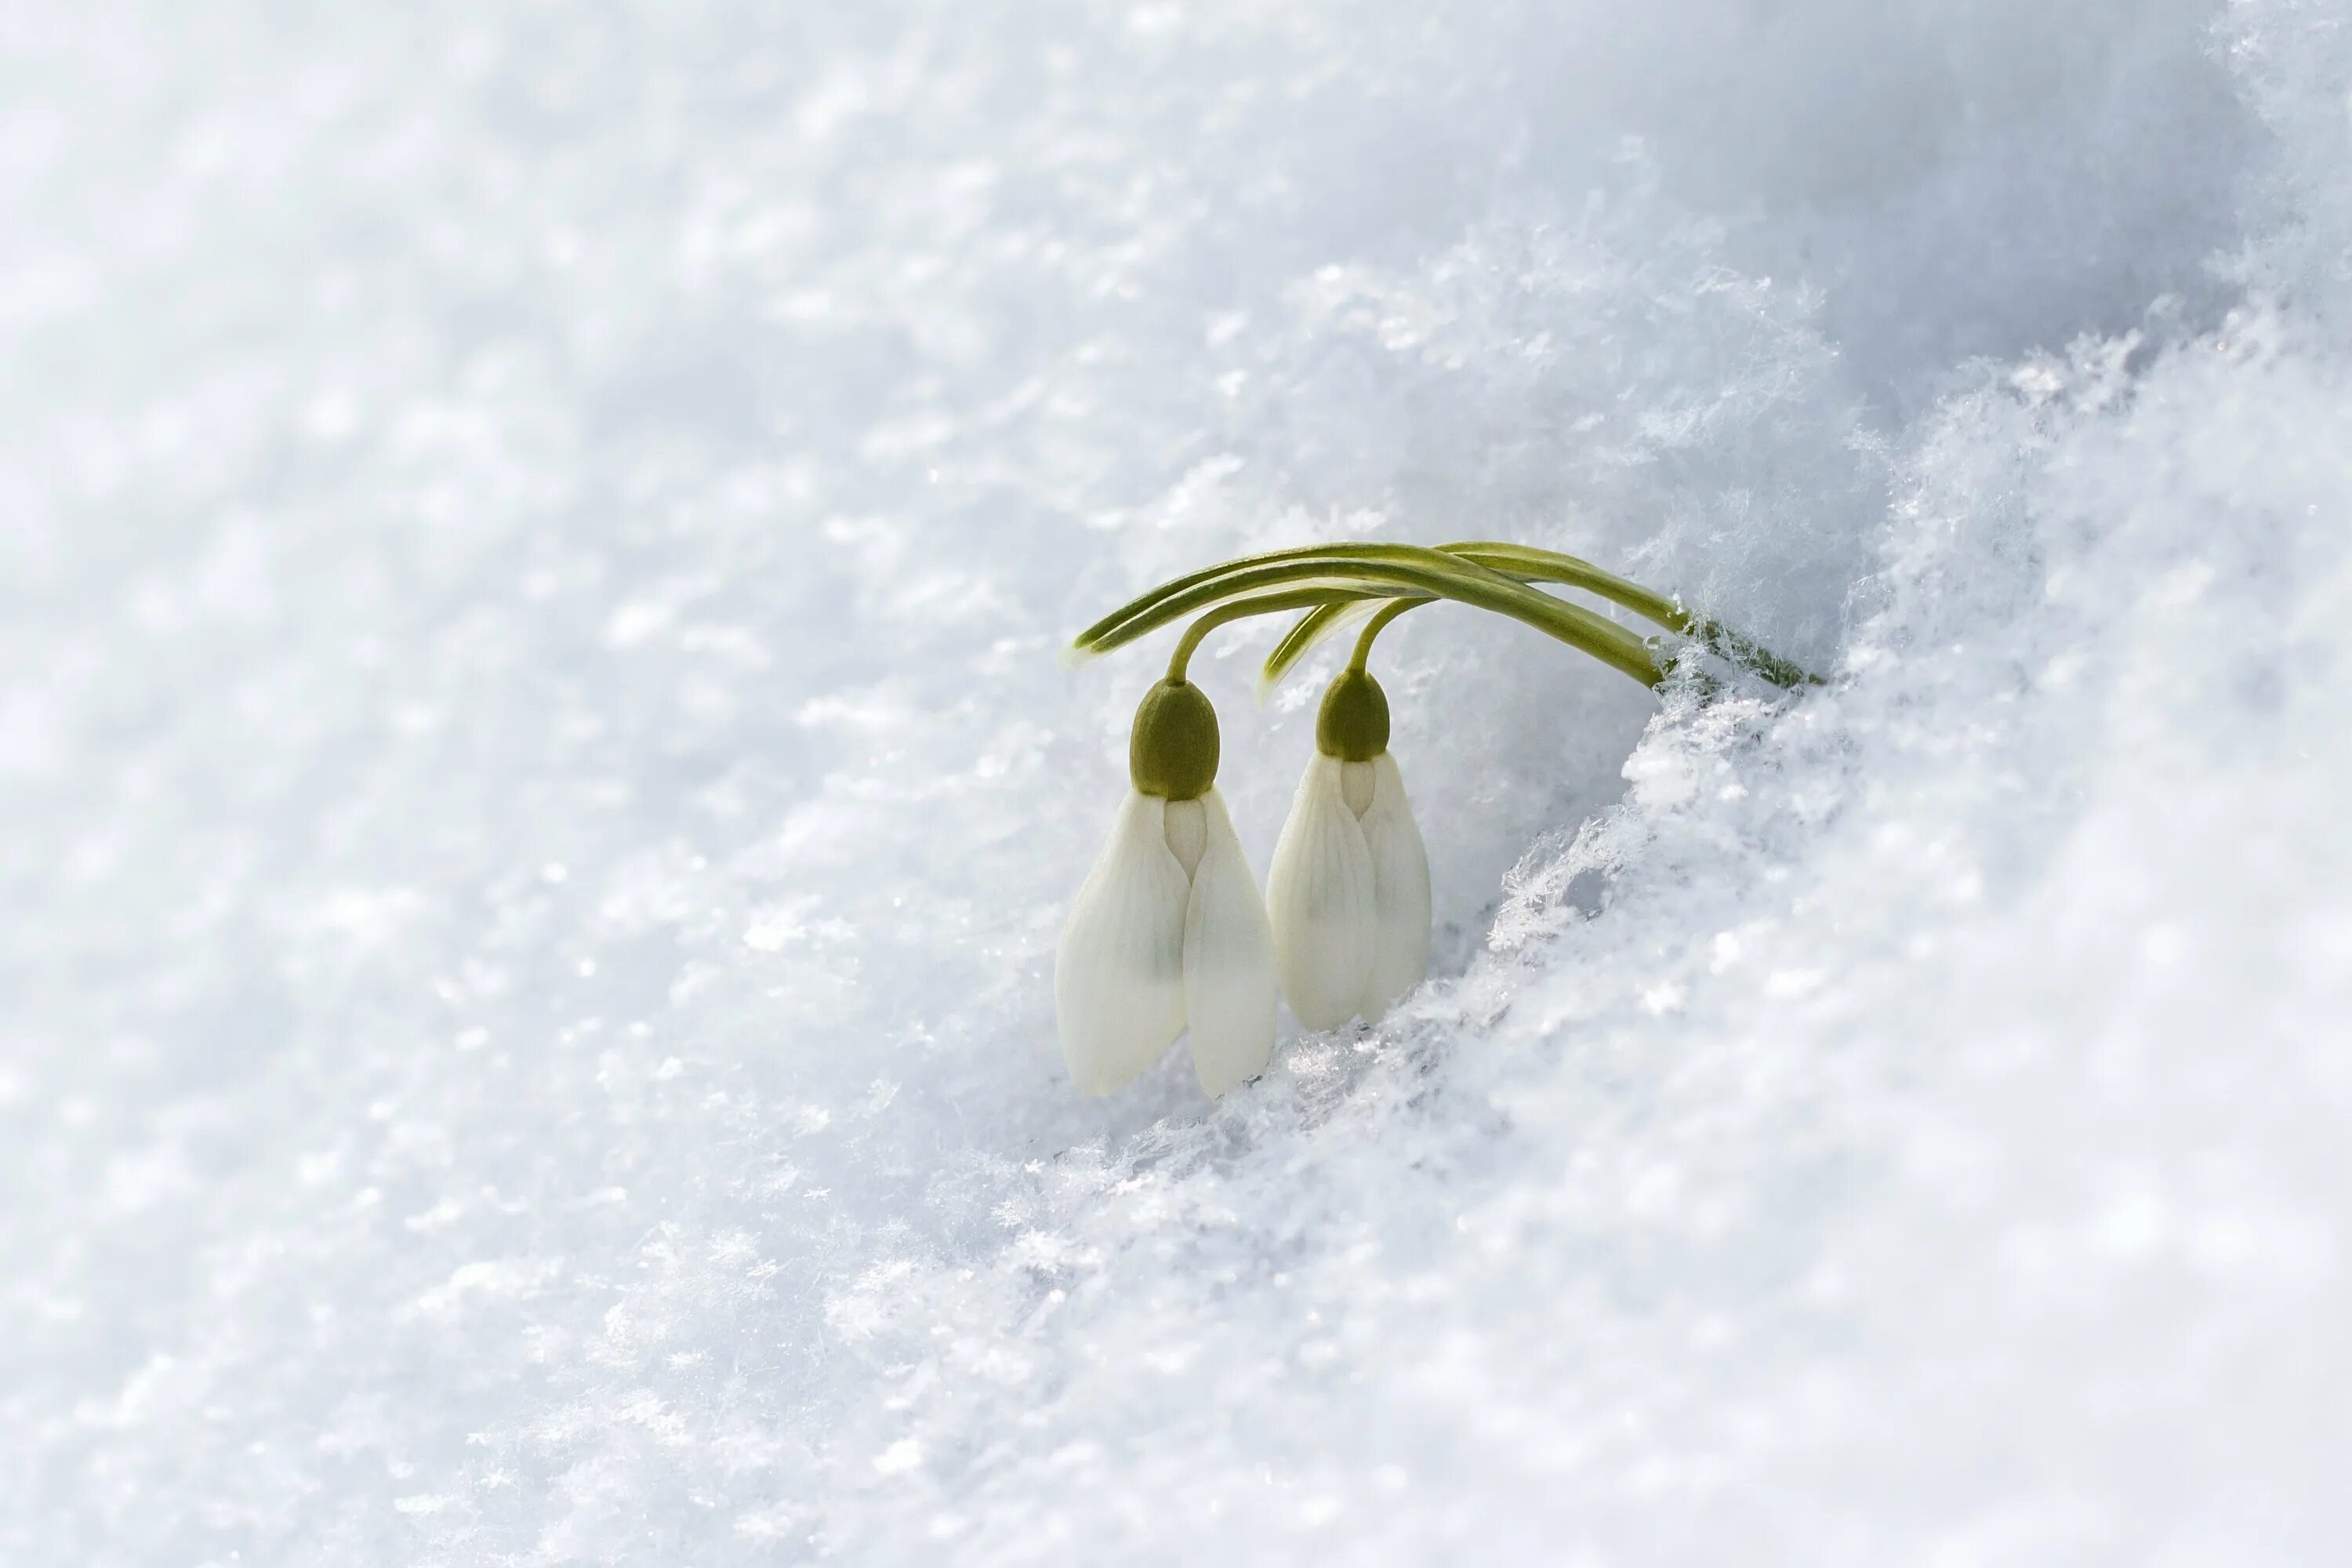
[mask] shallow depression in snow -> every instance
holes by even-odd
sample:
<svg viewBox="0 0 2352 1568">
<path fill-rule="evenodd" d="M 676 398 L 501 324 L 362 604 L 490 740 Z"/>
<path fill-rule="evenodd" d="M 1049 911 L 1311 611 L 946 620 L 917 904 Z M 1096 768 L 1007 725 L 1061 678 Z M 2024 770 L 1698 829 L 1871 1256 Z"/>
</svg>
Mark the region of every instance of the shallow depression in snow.
<svg viewBox="0 0 2352 1568">
<path fill-rule="evenodd" d="M 163 6 L 103 0 L 0 28 L 0 1558 L 11 1564 L 1120 1562 L 2317 1562 L 2351 1525 L 2339 1470 L 2350 1450 L 2352 868 L 2343 675 L 2352 653 L 2352 13 L 2336 0 L 1406 5 L 530 5 Z M 1054 1049 L 1050 954 L 1124 786 L 1125 726 L 1160 645 L 1066 671 L 1066 636 L 1146 584 L 1244 550 L 1357 537 L 1525 539 L 1665 585 L 1835 678 L 1800 702 L 1655 700 L 1521 629 L 1433 608 L 1391 631 L 1378 658 L 1433 872 L 1434 977 L 1377 1029 L 1285 1036 L 1265 1079 L 1212 1105 L 1179 1050 L 1118 1100 L 1074 1094 Z M 1222 791 L 1261 875 L 1312 742 L 1314 678 L 1253 707 L 1268 627 L 1221 635 L 1192 665 L 1223 715 Z"/>
</svg>

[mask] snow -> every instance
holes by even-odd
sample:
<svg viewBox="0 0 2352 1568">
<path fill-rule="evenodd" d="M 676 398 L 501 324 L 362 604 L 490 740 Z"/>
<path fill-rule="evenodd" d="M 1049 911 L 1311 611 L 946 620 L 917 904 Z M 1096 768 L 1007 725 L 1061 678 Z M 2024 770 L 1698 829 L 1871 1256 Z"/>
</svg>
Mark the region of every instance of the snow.
<svg viewBox="0 0 2352 1568">
<path fill-rule="evenodd" d="M 2352 10 L 2336 0 L 1845 0 L 1296 5 L 216 4 L 16 6 L 0 31 L 0 1562 L 47 1565 L 916 1563 L 2322 1563 L 2351 1528 L 2352 837 L 2342 826 L 2352 636 Z M 1439 608 L 1398 624 L 1376 661 L 1433 867 L 1434 978 L 1380 1029 L 1285 1038 L 1266 1079 L 1213 1105 L 1178 1052 L 1120 1099 L 1075 1095 L 1052 1042 L 1051 951 L 1123 788 L 1124 725 L 1165 641 L 1067 671 L 1066 637 L 1146 584 L 1244 549 L 1356 536 L 1526 539 L 1669 586 L 1836 677 L 1801 702 L 1652 697 L 1518 628 Z M 1311 742 L 1314 679 L 1252 706 L 1267 627 L 1221 636 L 1193 665 L 1224 718 L 1223 790 L 1261 873 Z"/>
</svg>

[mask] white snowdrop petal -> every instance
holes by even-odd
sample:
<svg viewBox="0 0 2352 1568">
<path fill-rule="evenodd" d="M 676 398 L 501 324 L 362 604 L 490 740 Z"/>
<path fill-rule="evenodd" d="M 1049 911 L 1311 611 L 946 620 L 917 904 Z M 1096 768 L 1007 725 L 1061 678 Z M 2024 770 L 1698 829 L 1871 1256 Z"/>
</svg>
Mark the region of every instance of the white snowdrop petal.
<svg viewBox="0 0 2352 1568">
<path fill-rule="evenodd" d="M 1361 827 L 1342 797 L 1340 762 L 1319 753 L 1308 763 L 1270 868 L 1267 900 L 1281 984 L 1295 1016 L 1308 1029 L 1325 1029 L 1345 1023 L 1360 1011 L 1370 981 L 1376 929 L 1372 864 Z"/>
<path fill-rule="evenodd" d="M 1374 1019 L 1425 976 L 1431 939 L 1432 902 L 1426 853 L 1394 758 L 1384 751 L 1369 764 L 1376 771 L 1373 801 L 1360 819 L 1371 866 L 1374 889 L 1375 931 L 1363 1010 L 1366 1018 Z"/>
<path fill-rule="evenodd" d="M 1277 991 L 1272 931 L 1257 885 L 1221 798 L 1213 789 L 1205 797 L 1205 843 L 1192 880 L 1183 934 L 1183 984 L 1192 1061 L 1201 1083 L 1210 1095 L 1219 1095 L 1261 1074 L 1270 1059 L 1275 1037 Z"/>
<path fill-rule="evenodd" d="M 1183 937 L 1189 880 L 1165 842 L 1164 802 L 1131 791 L 1116 821 L 1108 843 L 1074 902 L 1057 956 L 1055 976 L 1058 1031 L 1067 1069 L 1077 1087 L 1088 1093 L 1108 1096 L 1150 1067 L 1184 1026 Z"/>
<path fill-rule="evenodd" d="M 1165 802 L 1164 840 L 1189 880 L 1195 875 L 1206 846 L 1207 824 L 1206 805 L 1203 799 Z"/>
</svg>

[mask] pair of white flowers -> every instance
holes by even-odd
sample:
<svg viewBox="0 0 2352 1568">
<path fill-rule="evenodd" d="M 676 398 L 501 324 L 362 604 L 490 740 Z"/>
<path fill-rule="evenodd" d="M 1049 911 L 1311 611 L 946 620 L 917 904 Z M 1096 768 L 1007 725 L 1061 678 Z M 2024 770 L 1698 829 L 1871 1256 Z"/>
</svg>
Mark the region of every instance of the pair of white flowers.
<svg viewBox="0 0 2352 1568">
<path fill-rule="evenodd" d="M 1077 897 L 1064 934 L 1055 968 L 1058 1027 L 1068 1072 L 1082 1090 L 1106 1096 L 1135 1079 L 1189 1028 L 1192 1060 L 1202 1088 L 1216 1096 L 1262 1073 L 1273 1054 L 1277 989 L 1306 1028 L 1328 1029 L 1359 1016 L 1373 1021 L 1425 974 L 1432 910 L 1426 857 L 1388 740 L 1388 706 L 1376 682 L 1354 668 L 1332 683 L 1318 715 L 1317 745 L 1275 854 L 1264 901 L 1214 782 L 1219 746 L 1213 707 L 1189 681 L 1161 681 L 1139 706 L 1130 742 L 1131 787 L 1103 853 Z"/>
</svg>

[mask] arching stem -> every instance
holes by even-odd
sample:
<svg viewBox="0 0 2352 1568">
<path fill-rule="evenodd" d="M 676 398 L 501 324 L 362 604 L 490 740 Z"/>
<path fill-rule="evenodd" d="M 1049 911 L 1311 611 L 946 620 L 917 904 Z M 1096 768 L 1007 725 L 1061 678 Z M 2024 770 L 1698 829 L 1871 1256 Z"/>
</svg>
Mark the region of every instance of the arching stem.
<svg viewBox="0 0 2352 1568">
<path fill-rule="evenodd" d="M 1822 678 L 1779 656 L 1747 636 L 1707 617 L 1692 614 L 1675 602 L 1571 555 L 1501 542 L 1463 542 L 1438 548 L 1527 581 L 1546 582 L 1584 589 L 1696 641 L 1715 654 L 1786 688 L 1825 684 Z"/>
<path fill-rule="evenodd" d="M 1785 688 L 1823 684 L 1820 678 L 1721 623 L 1689 613 L 1674 601 L 1575 557 L 1508 542 L 1471 541 L 1439 546 L 1441 551 L 1524 582 L 1554 584 L 1588 591 L 1693 640 L 1724 659 Z M 1334 629 L 1349 606 L 1333 605 L 1314 610 L 1293 625 L 1266 658 L 1260 675 L 1261 696 L 1274 686 L 1326 635 Z"/>
<path fill-rule="evenodd" d="M 1657 687 L 1665 678 L 1648 645 L 1623 627 L 1580 606 L 1557 599 L 1481 565 L 1421 546 L 1363 546 L 1362 555 L 1333 554 L 1320 549 L 1288 553 L 1281 560 L 1263 561 L 1217 574 L 1197 574 L 1191 586 L 1156 590 L 1080 637 L 1080 652 L 1105 653 L 1171 622 L 1244 595 L 1257 597 L 1266 591 L 1325 590 L 1358 597 L 1444 597 L 1510 616 L 1582 650 L 1646 686 Z"/>
<path fill-rule="evenodd" d="M 1239 619 L 1305 607 L 1331 607 L 1378 596 L 1372 594 L 1325 588 L 1307 588 L 1237 599 L 1199 616 L 1185 631 L 1171 656 L 1166 679 L 1174 684 L 1186 681 L 1190 658 L 1210 632 Z"/>
<path fill-rule="evenodd" d="M 1431 601 L 1424 599 L 1401 599 L 1391 601 L 1376 612 L 1360 634 L 1348 667 L 1351 672 L 1364 673 L 1374 641 L 1386 626 L 1406 612 Z"/>
</svg>

